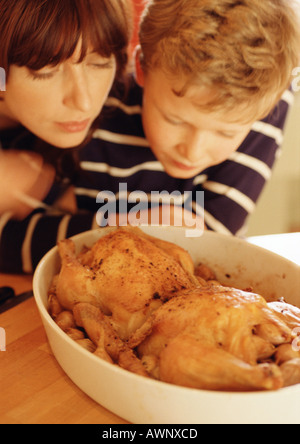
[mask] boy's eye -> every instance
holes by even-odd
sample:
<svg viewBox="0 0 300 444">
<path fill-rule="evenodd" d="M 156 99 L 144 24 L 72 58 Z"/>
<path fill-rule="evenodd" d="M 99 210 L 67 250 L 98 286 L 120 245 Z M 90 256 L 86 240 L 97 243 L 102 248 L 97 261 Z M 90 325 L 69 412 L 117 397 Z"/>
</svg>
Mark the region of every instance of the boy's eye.
<svg viewBox="0 0 300 444">
<path fill-rule="evenodd" d="M 182 123 L 181 122 L 171 121 L 173 120 L 168 120 L 170 124 L 175 125 L 173 126 L 178 126 Z"/>
<path fill-rule="evenodd" d="M 164 116 L 165 120 L 172 125 L 177 126 L 181 125 L 182 123 L 183 122 L 177 121 L 175 120 L 166 116 Z"/>
<path fill-rule="evenodd" d="M 231 139 L 235 137 L 235 134 L 231 133 L 229 133 L 221 131 L 217 131 L 217 134 L 222 137 L 226 138 Z"/>
</svg>

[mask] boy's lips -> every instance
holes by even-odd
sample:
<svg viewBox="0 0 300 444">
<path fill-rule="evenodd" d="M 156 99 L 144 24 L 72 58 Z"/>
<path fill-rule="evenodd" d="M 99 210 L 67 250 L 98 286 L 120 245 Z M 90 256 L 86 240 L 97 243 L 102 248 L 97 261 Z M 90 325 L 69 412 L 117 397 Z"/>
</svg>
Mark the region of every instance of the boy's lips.
<svg viewBox="0 0 300 444">
<path fill-rule="evenodd" d="M 173 165 L 178 168 L 185 171 L 194 171 L 196 168 L 196 166 L 189 166 L 180 162 L 174 161 L 173 160 Z"/>
<path fill-rule="evenodd" d="M 57 121 L 57 125 L 65 131 L 71 133 L 75 133 L 85 131 L 90 123 L 90 119 L 87 119 L 83 121 L 58 122 Z"/>
</svg>

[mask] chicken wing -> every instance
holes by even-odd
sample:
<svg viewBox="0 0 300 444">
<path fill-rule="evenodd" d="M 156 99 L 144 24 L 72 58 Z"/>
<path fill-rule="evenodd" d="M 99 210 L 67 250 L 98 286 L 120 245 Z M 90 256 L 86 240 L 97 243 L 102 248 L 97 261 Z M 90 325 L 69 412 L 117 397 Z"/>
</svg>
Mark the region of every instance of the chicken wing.
<svg viewBox="0 0 300 444">
<path fill-rule="evenodd" d="M 284 321 L 291 329 L 298 328 L 300 327 L 300 308 L 294 306 L 282 301 L 275 301 L 277 302 L 272 302 L 268 303 L 268 306 L 276 313 L 278 317 Z"/>
<path fill-rule="evenodd" d="M 77 326 L 83 327 L 92 342 L 95 345 L 94 354 L 110 363 L 116 362 L 122 367 L 130 371 L 143 376 L 148 377 L 148 374 L 140 360 L 136 356 L 134 352 L 119 338 L 111 325 L 109 318 L 105 317 L 101 311 L 96 307 L 87 303 L 80 303 L 75 305 L 73 311 Z"/>
</svg>

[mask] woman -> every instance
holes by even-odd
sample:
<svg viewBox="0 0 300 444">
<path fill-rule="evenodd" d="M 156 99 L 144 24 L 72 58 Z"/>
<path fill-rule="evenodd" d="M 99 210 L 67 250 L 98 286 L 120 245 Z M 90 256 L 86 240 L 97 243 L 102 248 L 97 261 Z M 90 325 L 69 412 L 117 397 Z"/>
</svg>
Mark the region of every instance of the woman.
<svg viewBox="0 0 300 444">
<path fill-rule="evenodd" d="M 42 184 L 30 191 L 29 195 L 17 195 L 35 210 L 20 221 L 13 220 L 10 214 L 4 214 L 0 220 L 0 270 L 32 272 L 42 255 L 60 239 L 100 226 L 142 222 L 154 224 L 163 223 L 194 227 L 198 219 L 200 232 L 203 227 L 203 204 L 201 200 L 205 191 L 205 221 L 208 228 L 216 231 L 240 235 L 260 193 L 269 177 L 282 139 L 282 132 L 291 99 L 291 91 L 285 91 L 280 102 L 265 120 L 256 122 L 239 149 L 223 162 L 218 156 L 210 167 L 200 171 L 206 165 L 183 158 L 191 147 L 190 138 L 198 144 L 202 129 L 210 136 L 194 148 L 220 148 L 238 146 L 226 116 L 221 121 L 201 115 L 191 121 L 190 106 L 185 110 L 181 84 L 170 88 L 165 81 L 169 71 L 160 73 L 156 66 L 152 71 L 155 88 L 149 88 L 138 74 L 141 88 L 132 78 L 128 78 L 126 95 L 123 87 L 113 88 L 99 121 L 91 123 L 103 104 L 114 74 L 120 72 L 118 60 L 124 61 L 124 52 L 118 52 L 121 38 L 115 38 L 116 23 L 102 21 L 104 12 L 109 15 L 115 2 L 98 1 L 99 9 L 104 8 L 98 21 L 94 10 L 87 8 L 88 2 L 73 2 L 54 12 L 54 1 L 48 13 L 56 27 L 45 25 L 43 15 L 36 22 L 36 32 L 22 33 L 21 42 L 29 42 L 34 51 L 24 51 L 28 57 L 21 64 L 15 59 L 8 74 L 7 92 L 3 94 L 2 118 L 6 120 L 6 133 L 16 120 L 32 130 L 16 140 L 7 136 L 5 146 L 24 149 L 24 144 L 35 147 L 36 152 L 43 152 L 43 158 L 55 167 L 56 181 L 43 202 L 39 201 L 47 175 L 55 174 L 52 169 L 45 174 L 43 166 L 31 162 L 32 168 L 39 172 Z M 189 23 L 206 30 L 207 22 L 229 36 L 229 46 L 239 53 L 243 47 L 230 44 L 232 13 L 238 29 L 244 24 L 234 12 L 245 12 L 238 1 L 232 0 L 235 10 L 224 0 L 212 3 L 212 8 L 221 3 L 229 13 L 226 29 L 216 10 L 207 9 L 206 1 L 195 0 L 195 9 L 201 13 L 199 19 L 192 11 Z M 144 22 L 149 19 L 152 25 L 149 33 L 153 38 L 156 29 L 164 44 L 171 38 L 169 21 L 162 20 L 164 5 L 174 8 L 174 14 L 186 30 L 185 17 L 187 2 L 182 0 L 153 2 L 157 8 L 157 22 L 152 22 L 152 8 L 148 8 L 141 27 L 140 39 L 143 53 Z M 277 28 L 277 15 L 270 15 L 271 25 L 266 31 L 277 30 L 275 40 L 284 51 L 292 66 L 298 62 L 298 29 L 291 11 L 281 15 L 287 17 L 280 34 Z M 264 40 L 257 39 L 257 26 L 264 30 L 264 15 L 246 39 L 252 55 L 254 44 L 259 46 Z M 66 209 L 65 201 L 57 199 L 70 184 L 74 186 L 73 200 L 68 212 L 57 212 L 62 208 Z M 192 63 L 190 36 L 185 36 L 178 48 Z M 37 46 L 44 29 L 51 32 L 55 38 Z M 160 61 L 174 58 L 174 47 L 157 57 Z M 218 37 L 220 54 L 227 59 L 222 37 Z M 279 66 L 273 59 L 278 51 L 268 50 L 271 60 L 269 66 Z M 143 63 L 151 61 L 153 52 L 144 53 Z M 260 16 L 265 13 L 257 1 L 254 10 Z M 168 91 L 179 95 L 176 105 L 169 97 Z M 159 156 L 153 140 L 159 139 L 159 151 L 167 155 Z M 12 49 L 18 48 L 19 41 L 16 37 L 12 42 Z M 193 54 L 201 59 L 203 52 L 194 49 Z M 102 42 L 109 42 L 111 50 L 105 51 Z M 152 141 L 146 130 L 151 122 Z M 272 0 L 267 1 L 269 10 L 274 10 Z M 2 35 L 9 35 L 10 28 L 2 29 Z M 195 65 L 189 73 L 199 74 Z M 283 47 L 283 35 L 290 44 Z M 280 65 L 276 71 L 279 76 L 284 67 Z M 252 72 L 247 63 L 243 72 Z M 12 24 L 13 29 L 22 29 L 21 25 Z M 168 113 L 160 106 L 168 103 Z M 185 11 L 176 15 L 179 5 Z M 248 9 L 253 10 L 251 1 L 247 1 Z M 79 150 L 69 149 L 75 145 L 83 148 Z M 118 10 L 122 4 L 118 1 L 114 7 Z M 199 34 L 197 29 L 194 33 L 197 43 Z M 2 51 L 10 54 L 5 44 Z M 95 53 L 102 58 L 95 62 Z M 260 57 L 264 57 L 265 52 L 259 50 Z M 276 7 L 284 4 L 287 0 L 282 0 Z M 79 10 L 83 3 L 87 9 Z M 260 84 L 258 90 L 265 94 Z M 171 136 L 173 144 L 167 144 Z M 102 22 L 102 27 L 93 24 Z M 62 37 L 58 29 L 64 30 Z M 16 138 L 16 127 L 12 135 Z M 204 124 L 205 118 L 210 126 Z"/>
<path fill-rule="evenodd" d="M 16 238 L 27 234 L 31 217 L 25 218 L 33 210 L 44 211 L 60 197 L 68 184 L 66 179 L 74 170 L 74 148 L 84 145 L 89 139 L 108 94 L 115 80 L 120 79 L 127 64 L 127 50 L 131 35 L 131 5 L 128 0 L 0 0 L 0 66 L 6 75 L 5 91 L 0 91 L 0 172 L 1 176 L 0 229 L 0 271 L 32 271 L 30 252 L 26 255 L 24 244 L 22 263 L 16 263 Z M 56 177 L 55 184 L 45 202 L 41 204 Z M 60 214 L 55 221 L 51 217 L 51 224 L 58 223 L 64 215 Z M 47 237 L 47 216 L 42 236 Z"/>
</svg>

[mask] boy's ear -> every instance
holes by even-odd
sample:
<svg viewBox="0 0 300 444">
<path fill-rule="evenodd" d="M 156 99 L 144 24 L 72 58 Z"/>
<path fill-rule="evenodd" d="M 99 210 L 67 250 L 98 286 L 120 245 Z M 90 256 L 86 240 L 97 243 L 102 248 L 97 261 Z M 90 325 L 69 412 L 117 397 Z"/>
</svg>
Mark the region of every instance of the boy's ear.
<svg viewBox="0 0 300 444">
<path fill-rule="evenodd" d="M 141 66 L 140 60 L 142 54 L 140 45 L 136 47 L 135 52 L 135 74 L 136 80 L 138 84 L 140 87 L 144 87 L 144 72 Z"/>
</svg>

